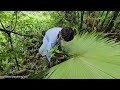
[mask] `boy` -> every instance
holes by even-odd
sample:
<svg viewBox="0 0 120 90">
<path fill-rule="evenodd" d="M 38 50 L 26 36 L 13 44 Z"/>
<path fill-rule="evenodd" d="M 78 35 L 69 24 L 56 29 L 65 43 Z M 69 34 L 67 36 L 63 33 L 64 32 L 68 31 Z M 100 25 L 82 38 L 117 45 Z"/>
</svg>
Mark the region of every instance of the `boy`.
<svg viewBox="0 0 120 90">
<path fill-rule="evenodd" d="M 51 59 L 51 58 L 50 55 L 51 57 L 49 50 L 50 52 L 50 48 L 51 49 L 56 45 L 58 45 L 62 50 L 61 44 L 61 40 L 67 41 L 67 42 L 72 40 L 74 37 L 74 30 L 73 32 L 72 28 L 68 27 L 63 28 L 59 27 L 55 27 L 50 29 L 45 33 L 45 35 L 43 39 L 43 43 L 40 48 L 39 51 L 41 57 L 44 56 L 46 56 L 48 60 L 48 61 L 50 65 Z M 60 59 L 64 59 L 64 56 L 60 57 L 58 58 Z"/>
</svg>

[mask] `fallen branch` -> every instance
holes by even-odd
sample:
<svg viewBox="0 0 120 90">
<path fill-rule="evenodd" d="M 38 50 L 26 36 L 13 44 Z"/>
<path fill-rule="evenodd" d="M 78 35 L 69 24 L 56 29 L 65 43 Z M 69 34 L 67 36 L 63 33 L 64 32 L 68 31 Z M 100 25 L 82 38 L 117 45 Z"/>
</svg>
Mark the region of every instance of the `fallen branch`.
<svg viewBox="0 0 120 90">
<path fill-rule="evenodd" d="M 26 75 L 28 73 L 26 69 L 22 70 L 15 72 L 15 75 L 20 76 Z"/>
<path fill-rule="evenodd" d="M 120 35 L 120 33 L 105 33 L 108 35 Z"/>
</svg>

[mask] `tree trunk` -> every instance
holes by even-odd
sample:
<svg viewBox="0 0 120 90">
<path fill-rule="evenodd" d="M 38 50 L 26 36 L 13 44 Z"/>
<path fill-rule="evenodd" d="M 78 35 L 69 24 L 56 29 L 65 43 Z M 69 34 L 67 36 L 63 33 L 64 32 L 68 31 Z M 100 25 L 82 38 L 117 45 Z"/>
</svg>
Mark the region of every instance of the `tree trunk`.
<svg viewBox="0 0 120 90">
<path fill-rule="evenodd" d="M 83 21 L 84 11 L 81 11 L 81 18 L 80 29 L 82 28 Z"/>
<path fill-rule="evenodd" d="M 14 51 L 14 47 L 12 43 L 12 39 L 11 39 L 11 32 L 6 30 L 6 28 L 4 27 L 4 25 L 2 24 L 2 21 L 0 20 L 1 25 L 2 25 L 3 29 L 0 29 L 4 31 L 8 35 L 8 39 L 9 39 L 10 45 L 11 45 L 12 51 Z M 19 65 L 15 54 L 15 61 L 16 61 L 16 65 L 17 65 L 18 69 L 19 70 Z M 5 30 L 6 30 L 6 31 Z"/>
<path fill-rule="evenodd" d="M 105 28 L 104 31 L 105 32 L 107 32 L 111 30 L 114 25 L 114 21 L 115 21 L 119 13 L 119 11 L 114 11 L 111 18 L 108 22 L 108 23 Z"/>
<path fill-rule="evenodd" d="M 90 14 L 92 12 L 88 11 L 86 19 L 86 24 L 88 32 L 91 28 L 90 28 L 92 24 L 91 25 Z"/>
<path fill-rule="evenodd" d="M 12 42 L 11 33 L 9 33 L 8 36 L 9 36 L 9 40 L 12 50 L 13 51 L 14 51 L 14 47 Z M 15 59 L 16 65 L 19 71 L 19 66 L 18 61 L 16 57 L 16 53 L 14 59 Z"/>
</svg>

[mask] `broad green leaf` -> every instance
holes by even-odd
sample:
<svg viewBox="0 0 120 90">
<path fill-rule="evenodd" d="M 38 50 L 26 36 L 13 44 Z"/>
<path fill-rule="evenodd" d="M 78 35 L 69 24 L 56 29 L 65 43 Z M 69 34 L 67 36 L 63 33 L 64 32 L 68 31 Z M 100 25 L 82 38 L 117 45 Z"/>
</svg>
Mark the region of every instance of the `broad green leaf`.
<svg viewBox="0 0 120 90">
<path fill-rule="evenodd" d="M 84 33 L 79 36 L 75 36 L 74 40 L 70 42 L 64 42 L 64 47 L 67 52 L 73 56 L 72 58 L 62 63 L 51 68 L 50 69 L 48 72 L 49 74 L 43 79 L 119 79 L 120 77 L 120 44 L 113 41 L 111 40 L 110 42 L 107 38 L 103 39 L 97 36 L 99 35 L 93 32 L 91 33 Z"/>
</svg>

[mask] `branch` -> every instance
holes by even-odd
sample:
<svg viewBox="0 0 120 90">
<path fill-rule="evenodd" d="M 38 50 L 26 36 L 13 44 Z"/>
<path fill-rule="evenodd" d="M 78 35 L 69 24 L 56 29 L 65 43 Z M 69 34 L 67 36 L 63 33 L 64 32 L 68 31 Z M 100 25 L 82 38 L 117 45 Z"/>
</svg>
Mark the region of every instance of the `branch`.
<svg viewBox="0 0 120 90">
<path fill-rule="evenodd" d="M 108 35 L 120 35 L 120 33 L 105 33 Z"/>
<path fill-rule="evenodd" d="M 1 24 L 3 28 L 4 30 L 5 28 L 1 20 L 0 21 Z"/>
<path fill-rule="evenodd" d="M 27 36 L 28 37 L 33 36 L 35 35 L 30 35 L 22 34 L 12 31 L 10 31 L 5 29 L 1 29 L 0 27 L 0 31 L 2 31 L 6 33 L 12 33 L 22 36 Z"/>
</svg>

